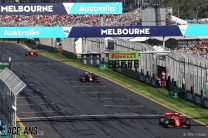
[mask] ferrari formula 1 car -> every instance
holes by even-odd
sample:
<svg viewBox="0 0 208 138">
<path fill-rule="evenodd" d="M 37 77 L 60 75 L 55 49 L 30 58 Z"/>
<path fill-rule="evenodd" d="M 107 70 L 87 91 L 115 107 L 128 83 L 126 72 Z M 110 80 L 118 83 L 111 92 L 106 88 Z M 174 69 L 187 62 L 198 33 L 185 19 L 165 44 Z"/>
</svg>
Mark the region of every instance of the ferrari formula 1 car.
<svg viewBox="0 0 208 138">
<path fill-rule="evenodd" d="M 189 119 L 182 115 L 178 113 L 165 113 L 164 117 L 160 118 L 159 123 L 161 125 L 167 128 L 190 128 L 191 124 L 190 126 L 190 119 Z"/>
<path fill-rule="evenodd" d="M 80 81 L 83 82 L 95 82 L 99 83 L 100 81 L 100 80 L 98 76 L 94 74 L 89 72 L 85 72 L 84 74 L 80 75 Z"/>
<path fill-rule="evenodd" d="M 26 52 L 25 55 L 26 56 L 30 56 L 34 57 L 38 56 L 38 55 L 37 51 L 33 50 L 30 50 Z"/>
</svg>

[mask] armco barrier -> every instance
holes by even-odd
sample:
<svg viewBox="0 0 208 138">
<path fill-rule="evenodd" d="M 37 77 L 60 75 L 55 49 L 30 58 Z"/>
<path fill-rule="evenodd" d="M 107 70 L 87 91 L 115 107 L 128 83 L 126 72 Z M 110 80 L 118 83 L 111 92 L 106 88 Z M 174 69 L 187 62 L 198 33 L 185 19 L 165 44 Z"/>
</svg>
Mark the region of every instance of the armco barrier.
<svg viewBox="0 0 208 138">
<path fill-rule="evenodd" d="M 178 97 L 178 98 L 185 99 L 185 89 L 179 88 Z"/>
<path fill-rule="evenodd" d="M 151 86 L 156 87 L 160 86 L 158 85 L 157 84 L 157 80 L 152 78 L 151 81 Z"/>
<path fill-rule="evenodd" d="M 201 98 L 203 97 L 197 94 L 194 94 L 194 103 L 198 105 L 202 105 L 202 101 L 203 99 Z"/>
<path fill-rule="evenodd" d="M 193 102 L 194 101 L 194 97 L 192 92 L 188 91 L 186 93 L 186 99 L 189 101 Z"/>
<path fill-rule="evenodd" d="M 208 108 L 208 97 L 204 97 L 203 100 L 203 106 L 206 108 Z"/>
<path fill-rule="evenodd" d="M 144 79 L 145 83 L 150 84 L 151 84 L 151 80 L 149 76 L 145 76 L 145 81 Z"/>
<path fill-rule="evenodd" d="M 42 44 L 37 47 L 40 49 L 42 49 L 53 53 L 57 53 L 59 51 L 55 49 L 57 49 L 57 48 L 43 45 Z"/>
<path fill-rule="evenodd" d="M 63 55 L 72 59 L 77 59 L 77 56 L 73 53 L 63 50 L 62 55 Z"/>
<path fill-rule="evenodd" d="M 140 81 L 144 82 L 145 78 L 145 77 L 143 73 L 140 73 L 138 78 L 139 78 Z"/>
</svg>

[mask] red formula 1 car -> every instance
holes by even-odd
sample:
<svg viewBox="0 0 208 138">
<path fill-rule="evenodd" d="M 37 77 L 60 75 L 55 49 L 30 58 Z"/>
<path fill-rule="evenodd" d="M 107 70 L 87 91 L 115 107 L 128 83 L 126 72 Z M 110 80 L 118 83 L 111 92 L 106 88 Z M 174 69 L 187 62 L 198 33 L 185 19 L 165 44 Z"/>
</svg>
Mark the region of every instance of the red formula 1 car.
<svg viewBox="0 0 208 138">
<path fill-rule="evenodd" d="M 33 50 L 30 50 L 26 52 L 25 55 L 26 56 L 30 56 L 34 57 L 38 56 L 38 55 L 37 51 Z"/>
<path fill-rule="evenodd" d="M 178 113 L 165 113 L 164 117 L 160 118 L 159 123 L 161 125 L 167 128 L 190 128 L 191 124 L 190 126 L 190 119 L 189 119 L 182 115 Z"/>
<path fill-rule="evenodd" d="M 89 72 L 85 72 L 84 74 L 80 75 L 80 81 L 83 82 L 95 82 L 99 83 L 100 81 L 100 80 L 98 76 L 94 74 Z"/>
</svg>

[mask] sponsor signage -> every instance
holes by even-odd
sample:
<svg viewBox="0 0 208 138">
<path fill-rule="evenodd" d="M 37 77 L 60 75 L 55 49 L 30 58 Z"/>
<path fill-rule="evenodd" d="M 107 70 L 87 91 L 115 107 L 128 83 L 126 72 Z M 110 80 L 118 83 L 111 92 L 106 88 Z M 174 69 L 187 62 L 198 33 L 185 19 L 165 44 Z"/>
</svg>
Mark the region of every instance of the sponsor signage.
<svg viewBox="0 0 208 138">
<path fill-rule="evenodd" d="M 109 52 L 109 60 L 119 61 L 124 60 L 139 60 L 139 52 L 137 51 L 112 51 L 114 52 Z"/>
<path fill-rule="evenodd" d="M 69 27 L 0 27 L 0 37 L 3 38 L 70 38 L 97 37 L 150 37 L 173 36 L 173 37 L 180 36 L 208 36 L 208 25 L 189 25 L 183 26 L 185 25 L 181 25 L 177 26 L 115 26 L 95 27 L 97 26 L 89 27 L 73 27 L 75 26 Z M 199 30 L 197 31 L 194 30 Z"/>
<path fill-rule="evenodd" d="M 76 14 L 80 15 L 85 14 L 122 14 L 122 3 L 120 2 L 95 2 L 93 3 L 18 3 L 20 4 L 14 3 L 1 3 L 0 8 L 0 15 L 49 15 L 68 14 L 72 14 L 72 15 Z"/>
</svg>

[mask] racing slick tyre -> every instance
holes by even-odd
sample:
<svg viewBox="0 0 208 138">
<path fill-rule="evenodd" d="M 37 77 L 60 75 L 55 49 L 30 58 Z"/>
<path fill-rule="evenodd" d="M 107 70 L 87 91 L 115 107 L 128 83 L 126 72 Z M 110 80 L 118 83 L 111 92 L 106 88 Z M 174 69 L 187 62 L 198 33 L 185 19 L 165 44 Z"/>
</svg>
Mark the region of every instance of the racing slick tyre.
<svg viewBox="0 0 208 138">
<path fill-rule="evenodd" d="M 191 124 L 190 123 L 190 119 L 186 119 L 184 123 L 185 126 L 186 124 L 187 128 L 190 128 Z"/>
<path fill-rule="evenodd" d="M 167 119 L 165 119 L 164 122 L 164 124 L 163 124 L 165 128 L 168 128 L 169 124 L 169 120 Z"/>
<path fill-rule="evenodd" d="M 165 118 L 160 118 L 159 121 L 159 125 L 163 125 L 164 123 Z"/>
<path fill-rule="evenodd" d="M 86 78 L 84 76 L 80 75 L 80 80 L 81 82 L 85 82 L 86 80 Z"/>
</svg>

